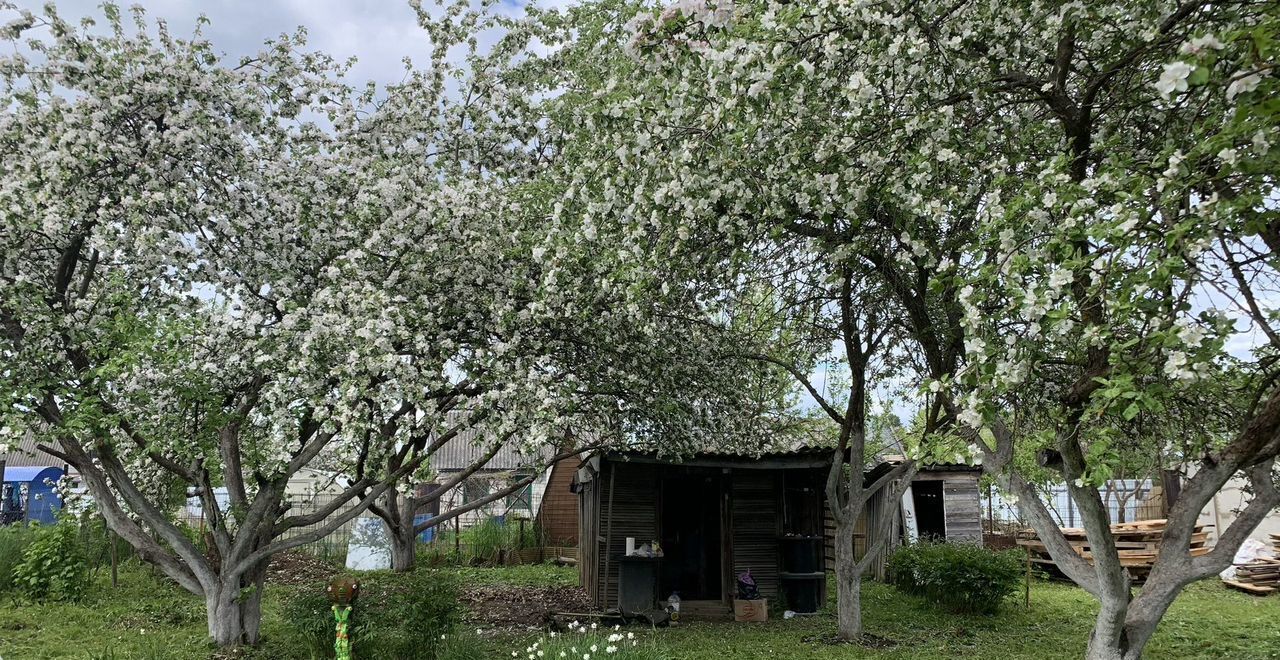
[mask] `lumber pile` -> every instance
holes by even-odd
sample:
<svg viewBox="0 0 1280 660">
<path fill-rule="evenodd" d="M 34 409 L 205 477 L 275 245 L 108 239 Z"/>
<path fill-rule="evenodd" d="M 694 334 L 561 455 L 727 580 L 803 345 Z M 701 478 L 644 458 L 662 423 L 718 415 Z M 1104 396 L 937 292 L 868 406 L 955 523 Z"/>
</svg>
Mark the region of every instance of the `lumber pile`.
<svg viewBox="0 0 1280 660">
<path fill-rule="evenodd" d="M 1223 579 L 1224 584 L 1238 590 L 1257 595 L 1267 595 L 1280 590 L 1280 559 L 1274 558 L 1260 557 L 1252 561 L 1235 565 L 1235 580 Z M 1276 556 L 1280 558 L 1280 534 L 1271 534 L 1270 539 Z"/>
<path fill-rule="evenodd" d="M 1268 558 L 1260 558 L 1251 562 L 1237 565 L 1235 569 L 1235 580 L 1222 580 L 1226 585 L 1245 592 L 1260 595 L 1267 595 L 1280 589 L 1280 559 Z"/>
<path fill-rule="evenodd" d="M 1167 522 L 1164 518 L 1111 525 L 1111 533 L 1114 538 L 1121 565 L 1127 568 L 1135 583 L 1144 582 L 1158 555 L 1159 544 Z M 1026 548 L 1032 561 L 1054 576 L 1065 577 L 1050 555 L 1045 544 L 1031 532 L 1021 534 L 1017 545 Z M 1062 532 L 1077 554 L 1090 562 L 1093 558 L 1092 550 L 1084 530 L 1080 528 L 1062 528 Z M 1190 556 L 1200 556 L 1208 553 L 1211 549 L 1208 545 L 1209 533 L 1202 524 L 1194 529 L 1189 545 Z"/>
</svg>

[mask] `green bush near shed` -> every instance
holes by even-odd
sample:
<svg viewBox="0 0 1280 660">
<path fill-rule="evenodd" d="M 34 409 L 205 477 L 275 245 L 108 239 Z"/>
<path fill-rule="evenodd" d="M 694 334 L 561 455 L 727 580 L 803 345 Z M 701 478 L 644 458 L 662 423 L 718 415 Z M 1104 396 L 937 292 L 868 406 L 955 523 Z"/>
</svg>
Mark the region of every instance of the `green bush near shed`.
<svg viewBox="0 0 1280 660">
<path fill-rule="evenodd" d="M 400 574 L 381 571 L 359 575 L 360 593 L 350 619 L 349 635 L 359 657 L 417 660 L 438 660 L 458 655 L 459 641 L 441 642 L 454 633 L 462 615 L 457 578 L 450 572 L 423 569 L 413 573 Z M 286 593 L 284 605 L 285 621 L 305 642 L 312 657 L 333 657 L 334 620 L 325 584 L 316 584 Z"/>
<path fill-rule="evenodd" d="M 1003 601 L 1017 590 L 1022 572 L 1022 555 L 1015 550 L 993 551 L 974 544 L 917 543 L 904 546 L 890 556 L 888 566 L 890 580 L 900 591 L 936 602 L 949 611 L 963 613 L 995 613 Z"/>
</svg>

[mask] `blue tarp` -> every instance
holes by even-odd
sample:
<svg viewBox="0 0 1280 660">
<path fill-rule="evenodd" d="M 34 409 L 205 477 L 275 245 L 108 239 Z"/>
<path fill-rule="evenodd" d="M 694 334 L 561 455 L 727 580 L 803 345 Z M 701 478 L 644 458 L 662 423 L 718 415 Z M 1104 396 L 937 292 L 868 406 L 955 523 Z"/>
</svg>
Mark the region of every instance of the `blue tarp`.
<svg viewBox="0 0 1280 660">
<path fill-rule="evenodd" d="M 56 520 L 56 513 L 62 506 L 61 499 L 54 490 L 54 485 L 64 474 L 62 468 L 43 466 L 5 468 L 4 482 L 10 484 L 19 484 L 26 483 L 28 488 L 26 500 L 19 505 L 27 507 L 24 519 L 52 525 Z"/>
<path fill-rule="evenodd" d="M 426 543 L 433 541 L 435 534 L 435 530 L 434 526 L 426 529 L 418 534 L 418 541 Z M 419 524 L 433 517 L 433 515 L 429 513 L 424 513 L 415 515 L 414 523 L 415 525 Z"/>
<path fill-rule="evenodd" d="M 55 481 L 61 477 L 63 473 L 61 468 L 49 466 L 25 466 L 21 467 L 6 467 L 4 474 L 4 482 L 29 482 L 38 480 L 43 481 L 46 477 Z M 49 475 L 42 474 L 47 471 L 51 471 Z"/>
</svg>

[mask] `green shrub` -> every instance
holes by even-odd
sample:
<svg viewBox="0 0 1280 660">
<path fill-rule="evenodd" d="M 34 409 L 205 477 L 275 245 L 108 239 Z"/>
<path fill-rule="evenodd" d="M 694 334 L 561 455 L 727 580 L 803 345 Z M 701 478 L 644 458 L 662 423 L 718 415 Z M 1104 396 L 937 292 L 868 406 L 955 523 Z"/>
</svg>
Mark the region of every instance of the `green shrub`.
<svg viewBox="0 0 1280 660">
<path fill-rule="evenodd" d="M 24 552 L 34 536 L 34 530 L 22 525 L 10 525 L 0 527 L 0 595 L 16 589 L 16 569 L 22 561 Z"/>
<path fill-rule="evenodd" d="M 14 571 L 17 587 L 27 597 L 39 603 L 48 600 L 79 601 L 88 589 L 88 566 L 79 537 L 78 527 L 72 520 L 63 520 L 55 525 L 36 527 L 32 541 L 24 550 L 22 560 Z"/>
<path fill-rule="evenodd" d="M 361 591 L 350 620 L 349 632 L 356 657 L 438 660 L 445 649 L 456 647 L 451 658 L 462 658 L 462 642 L 442 645 L 442 635 L 447 641 L 461 619 L 462 610 L 458 598 L 457 580 L 446 571 L 420 570 L 414 573 L 399 574 L 384 571 L 360 575 Z M 323 583 L 294 591 L 285 598 L 286 622 L 305 639 L 308 651 L 316 657 L 331 657 L 334 634 L 334 621 Z"/>
<path fill-rule="evenodd" d="M 335 624 L 331 609 L 331 604 L 325 590 L 325 585 L 313 585 L 288 592 L 283 596 L 284 623 L 298 633 L 305 645 L 304 649 L 313 657 L 324 658 L 333 656 L 333 648 L 335 633 Z"/>
<path fill-rule="evenodd" d="M 905 593 L 926 598 L 939 604 L 950 611 L 965 613 L 992 613 L 998 610 L 1002 601 L 1017 589 L 1022 571 L 1022 554 L 1015 550 L 996 552 L 971 544 L 919 543 L 902 547 L 890 556 L 888 566 L 890 580 L 897 588 Z"/>
</svg>

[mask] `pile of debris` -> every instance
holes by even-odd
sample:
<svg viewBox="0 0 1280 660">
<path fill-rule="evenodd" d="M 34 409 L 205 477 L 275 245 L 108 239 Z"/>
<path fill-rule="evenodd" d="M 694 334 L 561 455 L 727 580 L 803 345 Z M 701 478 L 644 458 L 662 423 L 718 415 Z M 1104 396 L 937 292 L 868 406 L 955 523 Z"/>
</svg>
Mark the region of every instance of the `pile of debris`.
<svg viewBox="0 0 1280 660">
<path fill-rule="evenodd" d="M 1121 565 L 1127 569 L 1135 583 L 1144 582 L 1158 556 L 1160 542 L 1167 523 L 1167 519 L 1154 519 L 1111 525 L 1111 532 L 1114 539 Z M 1045 544 L 1031 532 L 1022 534 L 1017 544 L 1027 549 L 1032 562 L 1038 564 L 1053 576 L 1064 577 L 1049 554 Z M 1062 532 L 1077 554 L 1092 562 L 1093 555 L 1085 531 L 1079 528 L 1062 528 Z M 1209 534 L 1203 525 L 1196 525 L 1189 544 L 1190 556 L 1200 556 L 1208 553 L 1211 549 L 1208 545 Z"/>
<path fill-rule="evenodd" d="M 1226 585 L 1244 592 L 1259 595 L 1268 595 L 1280 589 L 1280 559 L 1275 558 L 1280 556 L 1280 534 L 1270 534 L 1273 557 L 1265 556 L 1267 551 L 1262 544 L 1249 541 L 1245 544 L 1255 543 L 1260 549 L 1251 552 L 1243 545 L 1241 551 L 1253 557 L 1240 563 L 1241 555 L 1237 554 L 1237 562 L 1233 568 L 1223 572 L 1223 581 Z"/>
</svg>

